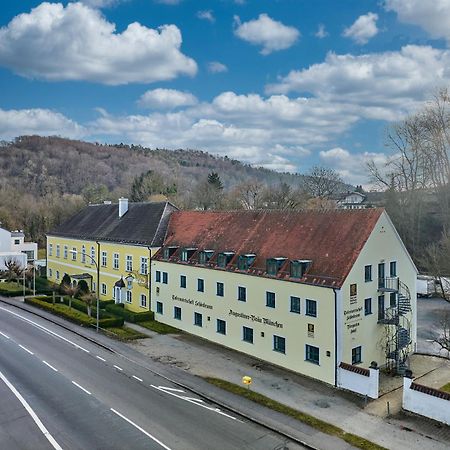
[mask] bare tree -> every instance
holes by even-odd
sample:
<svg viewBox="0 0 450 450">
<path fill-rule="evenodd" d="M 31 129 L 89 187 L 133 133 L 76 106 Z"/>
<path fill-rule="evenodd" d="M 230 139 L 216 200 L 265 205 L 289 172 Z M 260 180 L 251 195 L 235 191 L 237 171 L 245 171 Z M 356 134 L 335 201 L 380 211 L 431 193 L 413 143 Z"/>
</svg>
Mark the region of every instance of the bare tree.
<svg viewBox="0 0 450 450">
<path fill-rule="evenodd" d="M 280 181 L 278 185 L 272 187 L 268 187 L 265 192 L 264 199 L 266 204 L 268 208 L 272 209 L 291 210 L 298 208 L 305 203 L 305 199 L 306 195 L 298 189 L 294 189 L 288 184 L 284 182 Z"/>
<path fill-rule="evenodd" d="M 440 335 L 437 339 L 433 340 L 441 347 L 441 350 L 446 350 L 447 352 L 447 357 L 450 357 L 450 313 L 447 312 L 441 319 L 440 322 L 440 326 L 442 327 L 442 331 Z"/>
<path fill-rule="evenodd" d="M 305 190 L 311 197 L 322 198 L 329 198 L 335 194 L 342 191 L 343 180 L 337 172 L 333 169 L 321 166 L 314 166 L 306 175 L 304 183 Z"/>
<path fill-rule="evenodd" d="M 69 296 L 69 308 L 71 308 L 74 297 L 78 294 L 79 290 L 78 286 L 70 284 L 61 284 L 61 289 L 63 293 Z"/>
<path fill-rule="evenodd" d="M 90 292 L 81 296 L 81 300 L 86 304 L 87 309 L 87 313 L 89 317 L 92 317 L 92 306 L 95 304 L 96 300 L 96 296 L 94 293 Z"/>
<path fill-rule="evenodd" d="M 264 204 L 264 185 L 256 180 L 252 180 L 247 182 L 242 183 L 236 186 L 234 190 L 232 191 L 231 196 L 239 208 L 247 210 L 252 210 L 262 208 Z"/>
</svg>

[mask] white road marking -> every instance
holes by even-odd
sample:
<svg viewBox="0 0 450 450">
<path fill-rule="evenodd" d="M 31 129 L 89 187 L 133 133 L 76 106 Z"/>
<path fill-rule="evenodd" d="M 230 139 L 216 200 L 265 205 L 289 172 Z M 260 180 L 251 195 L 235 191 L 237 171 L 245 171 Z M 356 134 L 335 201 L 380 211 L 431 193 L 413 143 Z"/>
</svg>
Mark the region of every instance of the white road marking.
<svg viewBox="0 0 450 450">
<path fill-rule="evenodd" d="M 44 360 L 42 360 L 43 363 L 53 370 L 53 371 L 58 372 L 58 370 L 50 364 Z"/>
<path fill-rule="evenodd" d="M 22 396 L 8 380 L 0 370 L 0 377 L 21 403 L 32 418 L 40 430 L 51 444 L 55 450 L 62 450 L 62 448 L 48 431 L 34 411 L 27 402 Z"/>
<path fill-rule="evenodd" d="M 193 399 L 193 398 L 177 394 L 177 393 L 173 391 L 181 391 L 175 389 L 162 386 L 151 385 L 151 387 L 183 400 L 184 400 L 190 403 L 204 408 L 217 413 L 224 416 L 236 421 L 243 423 L 242 421 L 237 418 L 225 413 L 218 408 L 214 408 L 207 405 L 203 403 L 202 404 L 200 399 Z"/>
<path fill-rule="evenodd" d="M 175 388 L 159 386 L 159 388 L 163 389 L 167 391 L 170 391 L 182 393 L 185 392 L 184 390 Z"/>
<path fill-rule="evenodd" d="M 10 339 L 10 337 L 5 334 L 4 333 L 0 331 L 0 334 L 6 338 L 6 339 Z"/>
<path fill-rule="evenodd" d="M 66 342 L 83 351 L 87 353 L 90 353 L 90 351 L 73 342 L 66 338 L 31 320 L 19 314 L 2 307 L 0 307 L 0 309 L 5 311 L 29 323 L 43 331 Z"/>
<path fill-rule="evenodd" d="M 120 367 L 116 365 L 114 365 L 112 366 L 120 371 L 122 371 L 124 370 Z"/>
<path fill-rule="evenodd" d="M 141 382 L 142 382 L 144 381 L 140 378 L 134 375 L 132 377 L 137 380 Z"/>
<path fill-rule="evenodd" d="M 91 395 L 91 392 L 90 392 L 80 385 L 74 381 L 71 382 L 80 389 L 82 390 L 89 395 Z"/>
<path fill-rule="evenodd" d="M 34 353 L 22 345 L 20 343 L 19 346 L 20 347 L 27 352 L 32 355 L 34 355 Z"/>
<path fill-rule="evenodd" d="M 105 362 L 106 362 L 106 359 L 103 358 L 97 355 L 96 354 L 96 358 L 97 358 L 102 361 Z"/>
<path fill-rule="evenodd" d="M 146 431 L 141 427 L 123 415 L 119 412 L 112 408 L 110 408 L 111 411 L 136 428 L 137 429 L 157 443 L 162 447 L 167 450 L 171 450 L 171 449 L 155 437 Z"/>
</svg>

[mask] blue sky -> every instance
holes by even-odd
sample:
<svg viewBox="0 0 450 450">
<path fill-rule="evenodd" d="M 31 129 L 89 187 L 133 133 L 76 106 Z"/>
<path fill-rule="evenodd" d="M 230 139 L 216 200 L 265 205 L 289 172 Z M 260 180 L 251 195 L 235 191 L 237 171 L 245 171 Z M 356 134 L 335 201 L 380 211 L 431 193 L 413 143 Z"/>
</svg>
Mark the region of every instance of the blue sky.
<svg viewBox="0 0 450 450">
<path fill-rule="evenodd" d="M 277 170 L 306 172 L 314 163 L 334 167 L 347 182 L 368 184 L 364 168 L 367 161 L 385 162 L 390 151 L 384 146 L 386 126 L 419 109 L 437 88 L 449 86 L 450 76 L 450 0 L 428 1 L 416 0 L 84 0 L 80 3 L 3 0 L 0 14 L 0 138 L 8 140 L 22 134 L 56 135 L 109 143 L 122 142 L 169 148 L 195 148 Z"/>
</svg>

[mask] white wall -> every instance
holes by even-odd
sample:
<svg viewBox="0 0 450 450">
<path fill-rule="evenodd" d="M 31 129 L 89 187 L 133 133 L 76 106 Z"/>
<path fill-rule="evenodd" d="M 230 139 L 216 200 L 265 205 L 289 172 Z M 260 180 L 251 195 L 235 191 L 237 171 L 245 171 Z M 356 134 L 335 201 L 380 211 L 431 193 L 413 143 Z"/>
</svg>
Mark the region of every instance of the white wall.
<svg viewBox="0 0 450 450">
<path fill-rule="evenodd" d="M 338 387 L 367 396 L 374 399 L 378 398 L 379 386 L 379 370 L 377 369 L 369 368 L 369 376 L 363 375 L 346 369 L 342 367 L 338 367 Z"/>
<path fill-rule="evenodd" d="M 0 253 L 0 270 L 4 270 L 6 269 L 5 262 L 11 260 L 15 260 L 22 268 L 26 267 L 27 263 L 27 259 L 25 254 L 20 252 L 4 252 Z"/>
<path fill-rule="evenodd" d="M 438 421 L 450 425 L 450 400 L 449 400 L 415 390 L 410 387 L 413 381 L 411 378 L 405 377 L 404 379 L 403 396 L 403 409 Z"/>
<path fill-rule="evenodd" d="M 11 233 L 8 231 L 2 228 L 0 228 L 0 252 L 9 252 L 11 249 Z"/>
</svg>

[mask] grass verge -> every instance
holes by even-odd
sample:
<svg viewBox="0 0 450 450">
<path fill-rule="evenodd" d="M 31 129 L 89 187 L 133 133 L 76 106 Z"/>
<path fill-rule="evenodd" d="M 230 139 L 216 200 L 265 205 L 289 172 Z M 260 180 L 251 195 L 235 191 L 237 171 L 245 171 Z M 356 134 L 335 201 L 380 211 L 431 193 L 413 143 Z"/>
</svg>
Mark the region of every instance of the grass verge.
<svg viewBox="0 0 450 450">
<path fill-rule="evenodd" d="M 134 340 L 138 339 L 147 338 L 148 336 L 135 330 L 125 326 L 121 327 L 112 327 L 107 329 L 107 334 L 117 339 L 122 340 L 128 341 L 129 340 Z"/>
<path fill-rule="evenodd" d="M 450 382 L 446 384 L 440 388 L 440 390 L 445 392 L 450 393 Z"/>
<path fill-rule="evenodd" d="M 163 323 L 152 320 L 148 321 L 139 322 L 138 325 L 158 333 L 161 334 L 177 334 L 181 333 L 181 331 L 175 328 Z"/>
<path fill-rule="evenodd" d="M 318 430 L 327 434 L 338 437 L 357 448 L 371 450 L 386 450 L 385 448 L 354 434 L 346 432 L 340 428 L 305 413 L 296 410 L 288 406 L 282 404 L 261 394 L 255 392 L 241 386 L 231 383 L 227 381 L 211 377 L 205 377 L 206 381 L 218 387 L 246 398 L 254 402 L 278 412 L 291 417 L 313 427 Z"/>
</svg>

